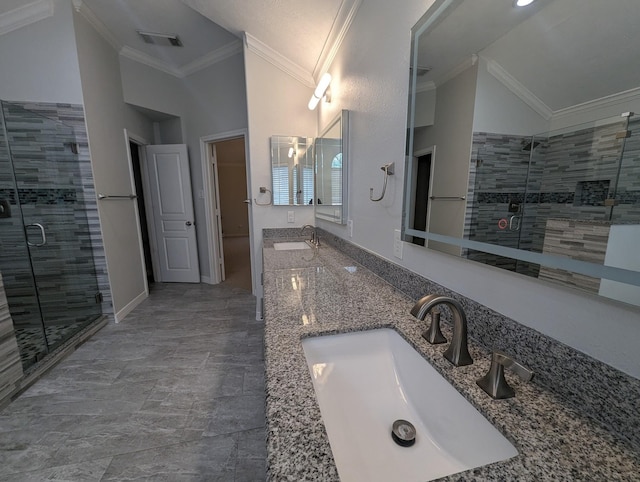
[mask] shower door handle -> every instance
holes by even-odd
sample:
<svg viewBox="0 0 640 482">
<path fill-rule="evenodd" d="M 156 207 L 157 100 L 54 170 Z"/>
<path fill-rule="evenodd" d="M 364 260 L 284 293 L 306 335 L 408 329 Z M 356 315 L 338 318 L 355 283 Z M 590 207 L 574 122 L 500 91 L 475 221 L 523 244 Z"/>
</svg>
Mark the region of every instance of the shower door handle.
<svg viewBox="0 0 640 482">
<path fill-rule="evenodd" d="M 25 226 L 25 230 L 26 230 L 31 227 L 35 227 L 39 228 L 41 235 L 42 239 L 40 243 L 32 243 L 29 241 L 28 232 L 27 233 L 27 242 L 28 246 L 39 247 L 44 246 L 47 242 L 45 230 L 43 226 L 39 223 L 33 223 Z"/>
<path fill-rule="evenodd" d="M 514 231 L 518 231 L 520 228 L 521 221 L 521 217 L 519 216 L 513 215 L 510 217 L 509 224 L 509 230 Z"/>
</svg>

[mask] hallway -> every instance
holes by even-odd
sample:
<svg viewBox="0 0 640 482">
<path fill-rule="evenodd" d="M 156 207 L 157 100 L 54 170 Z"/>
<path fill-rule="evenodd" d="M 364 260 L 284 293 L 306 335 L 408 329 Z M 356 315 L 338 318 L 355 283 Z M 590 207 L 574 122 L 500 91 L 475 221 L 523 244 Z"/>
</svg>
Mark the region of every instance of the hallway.
<svg viewBox="0 0 640 482">
<path fill-rule="evenodd" d="M 215 481 L 258 481 L 266 479 L 265 449 L 263 323 L 255 320 L 255 298 L 244 290 L 230 286 L 197 284 L 152 284 L 150 296 L 119 324 L 109 324 L 31 387 L 0 413 L 0 481 L 70 480 L 75 481 L 146 480 Z"/>
</svg>

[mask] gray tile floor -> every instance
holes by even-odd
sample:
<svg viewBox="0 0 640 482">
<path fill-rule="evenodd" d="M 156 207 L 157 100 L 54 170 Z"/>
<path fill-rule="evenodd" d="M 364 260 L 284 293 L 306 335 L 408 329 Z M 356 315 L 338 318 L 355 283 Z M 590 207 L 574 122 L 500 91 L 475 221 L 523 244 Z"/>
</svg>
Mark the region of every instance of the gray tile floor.
<svg viewBox="0 0 640 482">
<path fill-rule="evenodd" d="M 152 286 L 150 297 L 118 324 L 109 324 L 31 387 L 0 414 L 0 481 L 99 481 L 146 480 L 181 481 L 264 481 L 266 472 L 263 322 L 255 320 L 255 298 L 246 291 L 228 285 L 159 284 Z"/>
</svg>

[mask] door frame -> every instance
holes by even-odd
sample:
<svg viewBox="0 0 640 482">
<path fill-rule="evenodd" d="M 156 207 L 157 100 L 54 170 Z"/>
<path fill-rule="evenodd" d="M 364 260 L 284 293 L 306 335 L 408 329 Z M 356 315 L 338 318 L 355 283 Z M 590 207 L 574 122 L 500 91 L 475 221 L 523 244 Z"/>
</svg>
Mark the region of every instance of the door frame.
<svg viewBox="0 0 640 482">
<path fill-rule="evenodd" d="M 124 132 L 131 186 L 131 192 L 137 196 L 141 195 L 135 191 L 135 185 L 133 167 L 133 161 L 131 155 L 129 143 L 133 143 L 139 146 L 139 153 L 140 169 L 142 174 L 143 192 L 144 202 L 147 207 L 151 206 L 146 160 L 146 150 L 141 148 L 150 144 L 145 138 L 134 133 L 125 128 Z M 158 278 L 159 272 L 159 267 L 157 257 L 157 242 L 154 230 L 155 223 L 152 210 L 147 208 L 145 211 L 149 236 L 153 272 L 155 281 L 162 281 Z M 139 243 L 140 256 L 142 261 L 144 285 L 146 295 L 149 296 L 149 289 L 146 270 L 146 264 L 144 261 L 144 251 L 140 215 L 137 202 L 134 202 L 134 209 L 137 222 L 137 232 Z"/>
<path fill-rule="evenodd" d="M 416 159 L 423 156 L 427 155 L 431 155 L 431 159 L 430 174 L 428 190 L 427 197 L 429 198 L 432 194 L 434 175 L 435 164 L 436 150 L 436 145 L 432 145 L 425 148 L 415 151 L 413 155 Z M 425 230 L 428 232 L 429 230 L 431 214 L 432 204 L 431 202 L 428 202 L 426 218 L 426 226 Z M 428 244 L 428 240 L 425 240 L 425 248 Z M 412 173 L 412 176 L 415 177 L 415 173 Z M 415 192 L 411 195 L 415 196 Z M 417 171 L 417 164 L 416 169 Z"/>
<path fill-rule="evenodd" d="M 222 281 L 218 267 L 219 265 L 220 257 L 215 240 L 221 237 L 215 217 L 215 198 L 219 192 L 218 178 L 213 176 L 212 168 L 209 158 L 209 145 L 222 141 L 240 138 L 244 139 L 246 171 L 247 195 L 250 199 L 250 175 L 250 165 L 248 135 L 247 128 L 200 137 L 200 147 L 203 182 L 203 193 L 205 212 L 205 219 L 207 238 L 207 246 L 209 258 L 209 266 L 210 278 L 202 277 L 202 282 L 210 284 L 216 284 Z M 253 225 L 251 204 L 248 204 L 248 218 L 250 246 L 250 257 L 252 285 L 252 294 L 256 294 L 255 269 L 255 258 Z"/>
</svg>

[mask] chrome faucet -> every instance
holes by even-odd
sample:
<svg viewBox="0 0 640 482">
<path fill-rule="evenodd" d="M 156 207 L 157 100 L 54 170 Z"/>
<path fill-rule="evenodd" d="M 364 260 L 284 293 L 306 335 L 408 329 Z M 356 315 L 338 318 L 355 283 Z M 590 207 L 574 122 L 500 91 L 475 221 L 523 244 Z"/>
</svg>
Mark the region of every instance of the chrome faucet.
<svg viewBox="0 0 640 482">
<path fill-rule="evenodd" d="M 311 228 L 312 232 L 310 243 L 317 247 L 321 246 L 320 245 L 319 237 L 315 226 L 308 224 L 306 224 L 301 228 L 300 233 L 301 237 L 303 235 L 306 228 Z"/>
<path fill-rule="evenodd" d="M 435 294 L 431 294 L 420 299 L 413 307 L 410 312 L 414 316 L 421 321 L 425 319 L 426 315 L 436 306 L 442 304 L 448 306 L 452 313 L 453 317 L 453 337 L 449 346 L 443 355 L 448 360 L 456 366 L 463 366 L 472 364 L 473 360 L 470 355 L 468 350 L 467 335 L 467 323 L 466 316 L 462 307 L 459 302 L 450 297 Z M 432 316 L 432 326 L 438 322 L 439 316 Z M 436 325 L 435 329 L 439 332 L 439 327 Z M 433 343 L 428 337 L 424 337 L 429 341 Z"/>
</svg>

